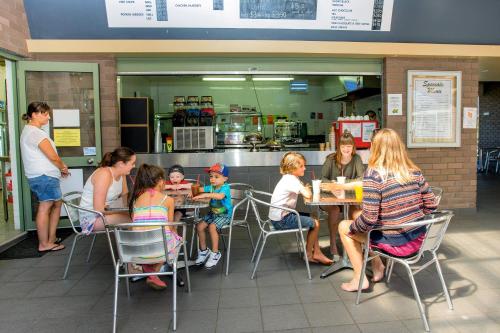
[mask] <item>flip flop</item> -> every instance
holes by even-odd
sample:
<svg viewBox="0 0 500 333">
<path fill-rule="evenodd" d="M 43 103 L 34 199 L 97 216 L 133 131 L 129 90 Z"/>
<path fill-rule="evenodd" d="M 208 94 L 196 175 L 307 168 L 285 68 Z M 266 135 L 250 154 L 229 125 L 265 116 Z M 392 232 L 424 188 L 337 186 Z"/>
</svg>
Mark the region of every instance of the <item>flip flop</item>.
<svg viewBox="0 0 500 333">
<path fill-rule="evenodd" d="M 65 249 L 65 247 L 61 244 L 57 244 L 57 245 L 49 249 L 45 250 L 38 250 L 38 253 L 55 252 L 58 251 Z"/>
<path fill-rule="evenodd" d="M 371 284 L 370 283 L 368 287 L 361 290 L 361 293 L 368 293 L 373 291 L 373 288 Z M 341 287 L 342 290 L 348 292 L 355 292 L 359 291 L 357 289 L 351 290 L 347 290 Z"/>
<path fill-rule="evenodd" d="M 54 242 L 56 244 L 60 244 L 62 242 L 62 238 L 58 237 L 57 237 Z"/>
</svg>

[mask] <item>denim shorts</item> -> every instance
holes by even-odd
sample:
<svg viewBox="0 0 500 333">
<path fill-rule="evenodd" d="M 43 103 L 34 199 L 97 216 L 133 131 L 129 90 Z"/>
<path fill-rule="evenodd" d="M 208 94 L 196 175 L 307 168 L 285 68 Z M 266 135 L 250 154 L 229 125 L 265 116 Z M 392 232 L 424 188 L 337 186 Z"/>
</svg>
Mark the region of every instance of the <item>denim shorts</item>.
<svg viewBox="0 0 500 333">
<path fill-rule="evenodd" d="M 61 199 L 62 195 L 60 185 L 60 181 L 58 178 L 52 177 L 45 175 L 32 178 L 28 178 L 28 182 L 31 190 L 36 196 L 39 202 L 50 201 L 57 201 Z"/>
<path fill-rule="evenodd" d="M 282 218 L 282 220 L 278 221 L 272 221 L 272 223 L 275 229 L 278 230 L 294 229 L 298 228 L 298 223 L 296 214 L 292 213 L 289 213 Z M 315 225 L 314 219 L 308 216 L 300 215 L 300 221 L 303 228 L 305 229 L 310 228 L 308 229 L 313 229 Z"/>
</svg>

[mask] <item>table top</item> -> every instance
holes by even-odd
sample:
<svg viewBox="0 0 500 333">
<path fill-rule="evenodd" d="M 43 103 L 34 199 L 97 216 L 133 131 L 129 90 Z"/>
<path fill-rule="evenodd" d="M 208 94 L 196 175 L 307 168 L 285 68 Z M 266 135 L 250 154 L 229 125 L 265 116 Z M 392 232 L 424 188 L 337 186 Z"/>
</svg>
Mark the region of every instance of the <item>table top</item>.
<svg viewBox="0 0 500 333">
<path fill-rule="evenodd" d="M 164 192 L 174 199 L 174 204 L 176 209 L 198 209 L 205 208 L 209 206 L 209 199 L 199 200 L 193 200 L 190 198 L 191 190 L 169 190 Z M 118 200 L 113 202 L 105 208 L 106 211 L 113 212 L 128 212 L 128 208 L 121 198 Z"/>
<path fill-rule="evenodd" d="M 321 191 L 319 199 L 315 196 L 311 198 L 307 199 L 304 198 L 305 205 L 312 206 L 334 206 L 353 205 L 357 205 L 361 204 L 361 200 L 356 200 L 354 191 L 348 190 L 344 190 L 345 198 L 339 198 L 335 196 L 335 195 L 328 191 Z"/>
</svg>

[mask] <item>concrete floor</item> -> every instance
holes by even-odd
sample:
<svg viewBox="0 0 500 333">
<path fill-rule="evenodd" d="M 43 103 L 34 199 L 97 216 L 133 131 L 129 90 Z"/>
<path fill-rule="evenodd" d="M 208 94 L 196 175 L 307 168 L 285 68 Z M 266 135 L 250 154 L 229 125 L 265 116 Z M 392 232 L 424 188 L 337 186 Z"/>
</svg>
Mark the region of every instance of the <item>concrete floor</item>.
<svg viewBox="0 0 500 333">
<path fill-rule="evenodd" d="M 307 280 L 304 264 L 299 260 L 293 238 L 284 237 L 274 240 L 267 246 L 255 280 L 250 280 L 250 246 L 243 233 L 236 233 L 230 274 L 227 278 L 223 273 L 221 264 L 214 270 L 192 270 L 192 294 L 187 294 L 181 288 L 178 297 L 178 332 L 260 332 L 264 331 L 303 332 L 424 332 L 408 280 L 403 271 L 397 267 L 391 283 L 377 283 L 371 293 L 363 294 L 361 305 L 354 305 L 354 294 L 343 292 L 339 287 L 340 283 L 351 277 L 351 270 L 344 270 L 323 280 L 319 278 L 322 266 L 312 266 L 313 280 Z M 98 241 L 90 263 L 85 263 L 85 251 L 90 242 L 81 241 L 67 280 L 61 280 L 67 254 L 67 250 L 32 259 L 0 261 L 0 332 L 110 332 L 112 321 L 113 269 L 104 236 Z M 440 251 L 441 262 L 455 307 L 453 311 L 448 310 L 437 276 L 432 267 L 417 276 L 417 284 L 423 297 L 432 332 L 500 332 L 500 229 L 499 212 L 500 177 L 480 176 L 479 209 L 477 213 L 460 213 L 453 219 Z M 157 292 L 148 289 L 143 282 L 132 283 L 132 297 L 127 299 L 124 287 L 119 290 L 119 332 L 168 331 L 171 327 L 171 291 Z M 326 229 L 322 229 L 322 243 L 326 244 Z M 69 247 L 72 236 L 64 242 Z"/>
</svg>

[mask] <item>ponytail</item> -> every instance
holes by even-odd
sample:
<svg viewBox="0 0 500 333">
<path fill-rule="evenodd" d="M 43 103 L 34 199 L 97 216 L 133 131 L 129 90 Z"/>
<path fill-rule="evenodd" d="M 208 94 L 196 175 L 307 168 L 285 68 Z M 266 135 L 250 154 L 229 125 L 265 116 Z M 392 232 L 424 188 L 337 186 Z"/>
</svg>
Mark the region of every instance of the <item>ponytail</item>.
<svg viewBox="0 0 500 333">
<path fill-rule="evenodd" d="M 26 113 L 22 115 L 22 119 L 26 121 L 28 121 L 32 118 L 32 114 L 36 112 L 45 113 L 49 112 L 51 108 L 47 103 L 43 102 L 31 102 L 28 106 L 27 111 Z"/>
<path fill-rule="evenodd" d="M 120 147 L 113 150 L 115 151 L 105 153 L 100 163 L 99 162 L 99 167 L 110 167 L 115 165 L 116 163 L 121 162 L 125 163 L 131 160 L 132 156 L 134 156 L 135 152 L 129 148 L 125 147 Z"/>
</svg>

